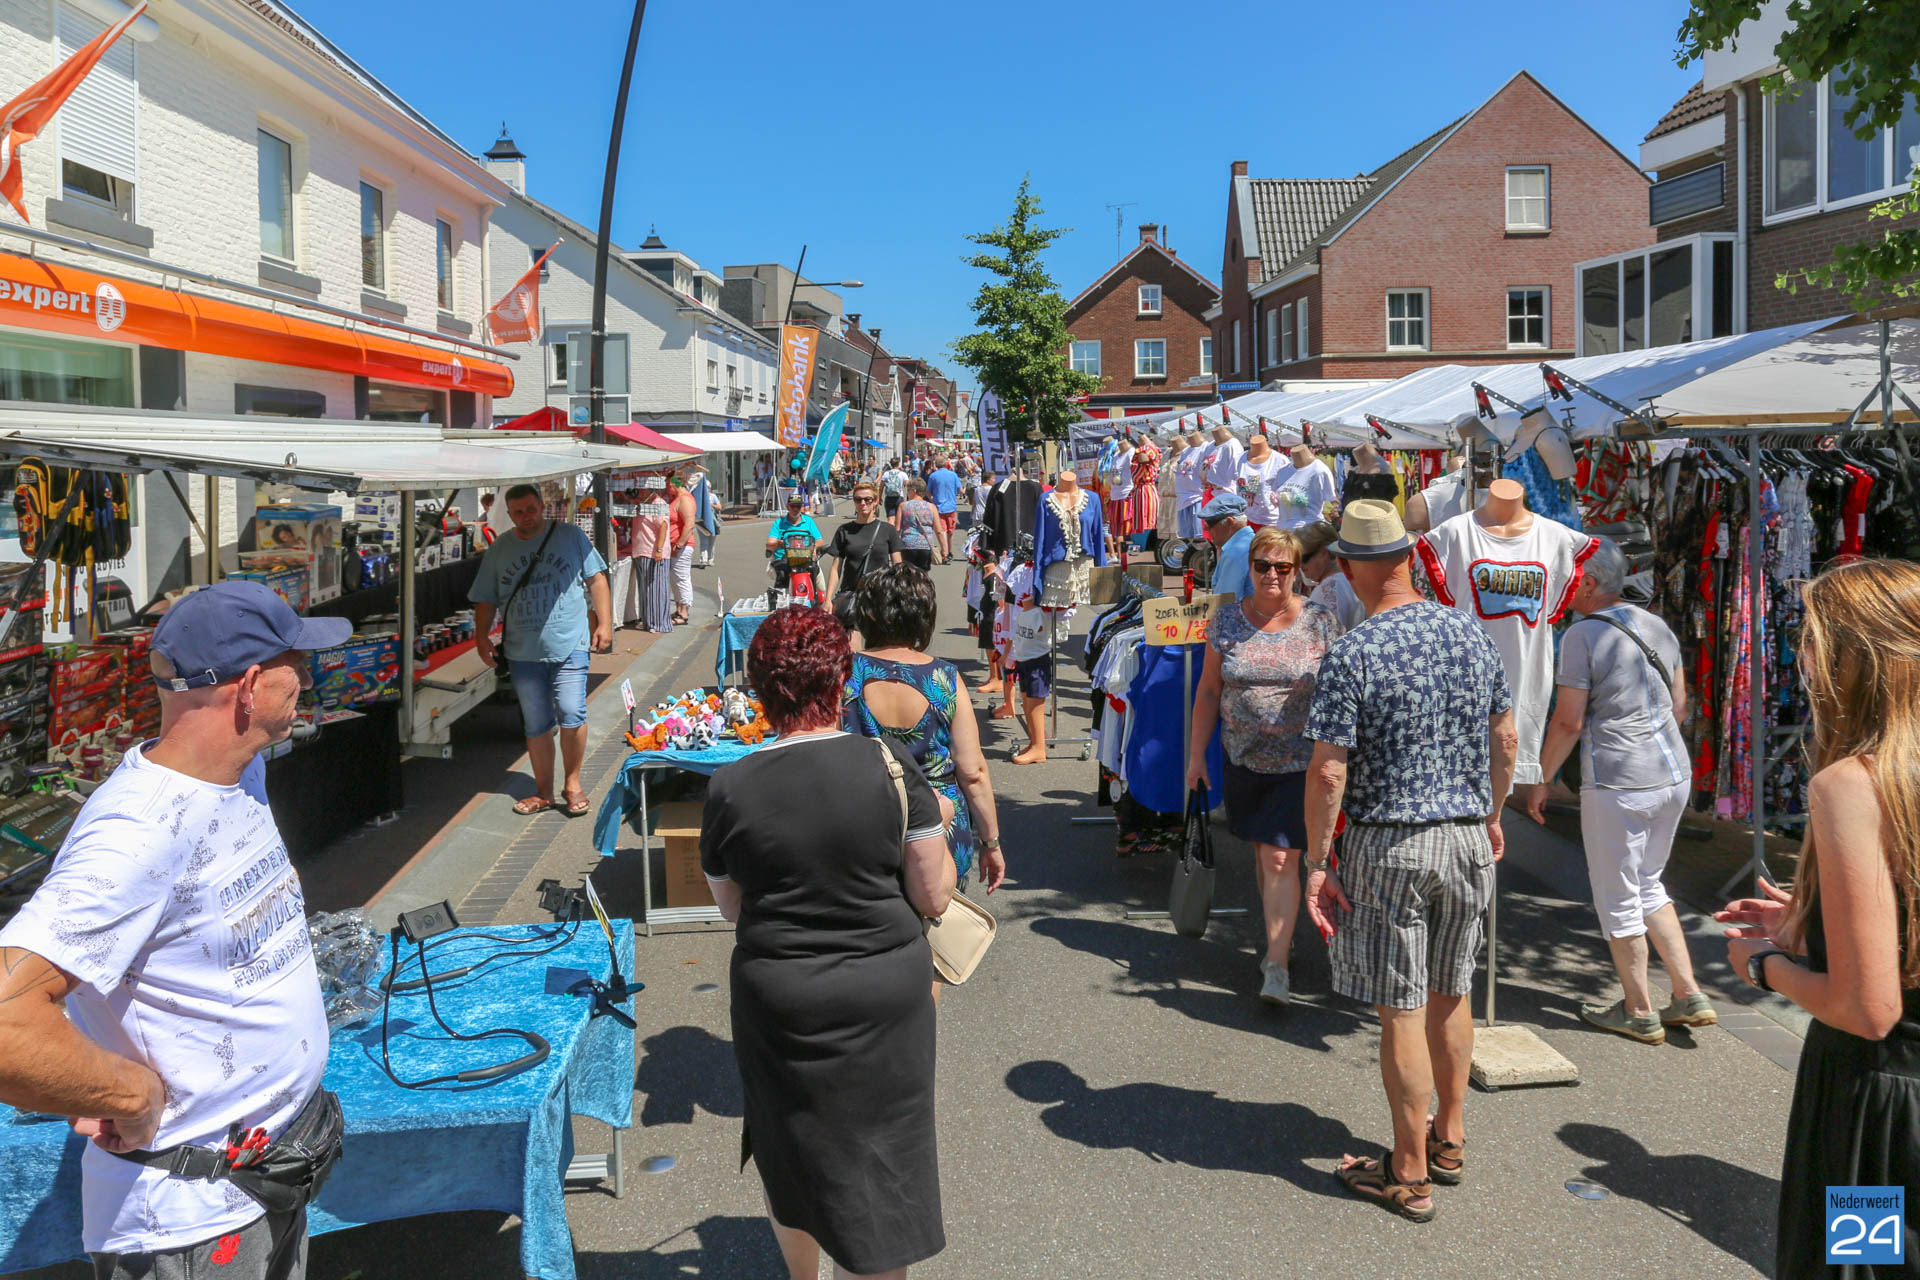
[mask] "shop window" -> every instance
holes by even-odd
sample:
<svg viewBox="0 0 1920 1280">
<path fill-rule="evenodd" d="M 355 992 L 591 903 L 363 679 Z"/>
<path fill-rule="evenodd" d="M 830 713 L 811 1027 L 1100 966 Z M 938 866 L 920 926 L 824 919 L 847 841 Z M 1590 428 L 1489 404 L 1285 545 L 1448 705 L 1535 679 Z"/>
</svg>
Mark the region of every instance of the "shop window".
<svg viewBox="0 0 1920 1280">
<path fill-rule="evenodd" d="M 436 246 L 437 303 L 441 310 L 451 312 L 455 311 L 455 279 L 456 241 L 453 227 L 445 219 L 436 220 Z"/>
<path fill-rule="evenodd" d="M 1143 284 L 1138 287 L 1138 313 L 1144 315 L 1158 315 L 1162 313 L 1162 287 L 1157 284 Z"/>
<path fill-rule="evenodd" d="M 295 245 L 293 222 L 293 149 L 289 142 L 261 128 L 257 131 L 259 228 L 262 254 L 290 263 L 294 261 Z"/>
<path fill-rule="evenodd" d="M 1210 376 L 1214 373 L 1213 358 L 1213 341 L 1211 337 L 1199 339 L 1199 371 L 1201 375 Z"/>
<path fill-rule="evenodd" d="M 386 245 L 385 240 L 384 193 L 373 185 L 363 182 L 360 186 L 360 249 L 363 285 L 370 289 L 383 291 L 386 285 L 385 272 Z"/>
<path fill-rule="evenodd" d="M 1135 341 L 1135 378 L 1163 378 L 1167 376 L 1166 359 L 1166 341 L 1162 339 L 1141 339 Z"/>
<path fill-rule="evenodd" d="M 377 421 L 416 423 L 446 422 L 445 395 L 432 389 L 371 383 L 368 390 L 368 418 Z"/>
<path fill-rule="evenodd" d="M 0 401 L 9 400 L 108 407 L 131 407 L 135 406 L 134 348 L 88 343 L 17 331 L 0 331 Z"/>
<path fill-rule="evenodd" d="M 1102 375 L 1101 354 L 1101 345 L 1099 341 L 1074 341 L 1070 347 L 1070 364 L 1073 371 L 1096 376 Z"/>
<path fill-rule="evenodd" d="M 236 384 L 235 389 L 235 414 L 296 418 L 324 418 L 326 414 L 326 399 L 324 393 L 308 390 L 264 387 Z"/>
<path fill-rule="evenodd" d="M 1546 347 L 1548 343 L 1548 290 L 1543 287 L 1520 287 L 1507 289 L 1507 343 L 1509 347 Z"/>
<path fill-rule="evenodd" d="M 1509 231 L 1546 231 L 1550 225 L 1549 194 L 1549 170 L 1542 166 L 1510 167 L 1506 170 L 1506 226 Z"/>
<path fill-rule="evenodd" d="M 1389 349 L 1428 349 L 1430 345 L 1428 329 L 1428 311 L 1429 291 L 1424 289 L 1388 290 L 1386 297 L 1387 331 L 1387 345 Z"/>
</svg>

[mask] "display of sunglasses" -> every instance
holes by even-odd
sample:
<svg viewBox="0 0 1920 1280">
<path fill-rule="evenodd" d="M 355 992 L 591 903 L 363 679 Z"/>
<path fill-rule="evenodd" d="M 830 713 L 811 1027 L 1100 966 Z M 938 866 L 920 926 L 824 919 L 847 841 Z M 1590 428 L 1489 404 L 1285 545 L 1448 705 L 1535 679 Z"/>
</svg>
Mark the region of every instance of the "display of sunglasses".
<svg viewBox="0 0 1920 1280">
<path fill-rule="evenodd" d="M 1270 561 L 1259 559 L 1250 559 L 1249 563 L 1253 574 L 1278 573 L 1285 575 L 1293 573 L 1297 567 L 1293 562 L 1279 561 Z"/>
</svg>

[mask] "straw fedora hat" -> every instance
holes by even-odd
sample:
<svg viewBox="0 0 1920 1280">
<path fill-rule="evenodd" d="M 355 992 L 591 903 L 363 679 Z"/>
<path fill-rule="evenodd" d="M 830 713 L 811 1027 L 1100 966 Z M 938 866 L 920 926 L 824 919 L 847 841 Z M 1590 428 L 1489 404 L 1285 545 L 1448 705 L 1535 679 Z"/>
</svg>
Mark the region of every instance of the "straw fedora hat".
<svg viewBox="0 0 1920 1280">
<path fill-rule="evenodd" d="M 1385 558 L 1405 553 L 1414 546 L 1414 541 L 1407 533 L 1395 505 L 1389 501 L 1364 499 L 1347 504 L 1342 515 L 1339 538 L 1330 549 L 1337 558 L 1363 560 Z"/>
</svg>

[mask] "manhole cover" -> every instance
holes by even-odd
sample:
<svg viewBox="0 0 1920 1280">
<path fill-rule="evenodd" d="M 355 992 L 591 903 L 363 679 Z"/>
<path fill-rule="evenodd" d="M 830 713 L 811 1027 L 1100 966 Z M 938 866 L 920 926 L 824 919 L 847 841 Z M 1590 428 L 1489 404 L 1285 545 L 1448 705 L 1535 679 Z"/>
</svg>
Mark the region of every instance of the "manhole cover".
<svg viewBox="0 0 1920 1280">
<path fill-rule="evenodd" d="M 1604 1200 L 1611 1197 L 1611 1192 L 1599 1183 L 1583 1178 L 1568 1179 L 1564 1184 L 1565 1189 L 1575 1196 L 1587 1200 Z"/>
<path fill-rule="evenodd" d="M 719 990 L 718 984 L 711 982 L 702 982 L 694 986 L 691 991 L 695 994 L 709 994 Z"/>
<path fill-rule="evenodd" d="M 642 1172 L 653 1174 L 663 1173 L 674 1168 L 677 1162 L 674 1157 L 663 1155 L 658 1155 L 645 1159 L 641 1164 Z"/>
</svg>

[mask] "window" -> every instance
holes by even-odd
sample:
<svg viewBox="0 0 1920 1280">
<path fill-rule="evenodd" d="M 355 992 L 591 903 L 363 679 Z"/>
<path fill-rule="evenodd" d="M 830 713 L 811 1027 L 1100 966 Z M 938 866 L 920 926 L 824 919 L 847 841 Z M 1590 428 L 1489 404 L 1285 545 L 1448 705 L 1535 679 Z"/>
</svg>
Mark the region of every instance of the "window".
<svg viewBox="0 0 1920 1280">
<path fill-rule="evenodd" d="M 1140 339 L 1135 341 L 1135 378 L 1163 378 L 1167 376 L 1166 361 L 1166 341 L 1162 339 Z"/>
<path fill-rule="evenodd" d="M 1277 310 L 1270 308 L 1265 311 L 1265 330 L 1264 365 L 1273 365 L 1280 361 L 1279 314 Z"/>
<path fill-rule="evenodd" d="M 122 38 L 107 49 L 92 71 L 76 86 L 58 114 L 63 196 L 78 196 L 131 221 L 136 180 L 139 91 L 136 41 Z M 108 30 L 108 23 L 64 0 L 57 5 L 57 55 L 63 61 Z"/>
<path fill-rule="evenodd" d="M 1549 170 L 1545 167 L 1511 167 L 1506 170 L 1506 226 L 1509 231 L 1544 231 L 1549 229 Z"/>
<path fill-rule="evenodd" d="M 1544 347 L 1548 345 L 1548 290 L 1543 287 L 1518 287 L 1507 289 L 1507 346 L 1512 347 Z"/>
<path fill-rule="evenodd" d="M 0 399 L 129 408 L 135 404 L 134 347 L 80 342 L 30 332 L 0 331 Z M 3 518 L 12 518 L 10 508 Z"/>
<path fill-rule="evenodd" d="M 1070 363 L 1073 371 L 1097 376 L 1102 374 L 1101 361 L 1101 345 L 1099 341 L 1074 341 L 1070 348 Z"/>
<path fill-rule="evenodd" d="M 1296 305 L 1296 320 L 1298 357 L 1303 360 L 1308 358 L 1310 353 L 1309 330 L 1309 312 L 1310 300 L 1302 297 Z"/>
<path fill-rule="evenodd" d="M 436 256 L 437 302 L 441 310 L 451 312 L 455 310 L 455 279 L 456 244 L 453 227 L 442 218 L 435 223 L 437 252 Z"/>
<path fill-rule="evenodd" d="M 291 263 L 294 259 L 295 245 L 293 230 L 292 184 L 293 166 L 291 143 L 263 129 L 257 131 L 259 160 L 258 172 L 259 227 L 262 254 Z"/>
<path fill-rule="evenodd" d="M 549 279 L 551 259 L 542 260 L 547 251 L 537 246 L 530 246 L 530 260 L 540 263 L 539 280 L 545 282 Z"/>
<path fill-rule="evenodd" d="M 1213 340 L 1210 336 L 1199 340 L 1200 347 L 1199 356 L 1200 374 L 1204 376 L 1210 376 L 1214 373 L 1213 360 Z"/>
<path fill-rule="evenodd" d="M 726 385 L 730 396 L 737 396 L 739 391 L 738 384 L 738 370 L 735 364 L 729 363 L 726 367 Z"/>
<path fill-rule="evenodd" d="M 1290 303 L 1280 307 L 1280 359 L 1282 363 L 1291 363 L 1295 358 L 1295 306 Z"/>
<path fill-rule="evenodd" d="M 1138 289 L 1138 314 L 1148 314 L 1157 315 L 1162 313 L 1162 286 L 1155 284 L 1141 284 Z"/>
<path fill-rule="evenodd" d="M 548 375 L 548 385 L 553 386 L 566 385 L 568 376 L 567 344 L 562 342 L 552 344 L 549 348 L 550 353 Z"/>
<path fill-rule="evenodd" d="M 375 290 L 385 290 L 384 193 L 378 188 L 364 182 L 360 186 L 360 248 L 363 286 Z"/>
<path fill-rule="evenodd" d="M 1915 163 L 1920 161 L 1920 109 L 1910 102 L 1902 120 L 1864 140 L 1856 137 L 1844 119 L 1856 98 L 1835 89 L 1829 79 L 1798 86 L 1794 97 L 1769 95 L 1764 114 L 1764 170 L 1765 214 L 1769 217 L 1792 215 L 1880 199 L 1907 187 Z"/>
<path fill-rule="evenodd" d="M 719 366 L 717 360 L 709 359 L 706 363 L 706 386 L 709 393 L 717 393 L 719 389 Z"/>
<path fill-rule="evenodd" d="M 1428 349 L 1430 345 L 1427 321 L 1429 291 L 1425 289 L 1389 290 L 1386 295 L 1387 309 L 1387 345 L 1389 349 Z"/>
<path fill-rule="evenodd" d="M 1232 325 L 1232 340 L 1230 356 L 1231 366 L 1231 372 L 1235 375 L 1240 375 L 1242 367 L 1242 342 L 1241 321 L 1236 319 Z"/>
<path fill-rule="evenodd" d="M 1733 236 L 1725 233 L 1707 233 L 1663 242 L 1614 257 L 1577 264 L 1575 279 L 1577 287 L 1575 345 L 1579 356 L 1628 352 L 1694 340 L 1732 335 L 1737 328 Z M 1514 289 L 1509 292 L 1509 331 L 1514 332 L 1517 309 Z M 1541 307 L 1549 315 L 1550 291 Z"/>
</svg>

